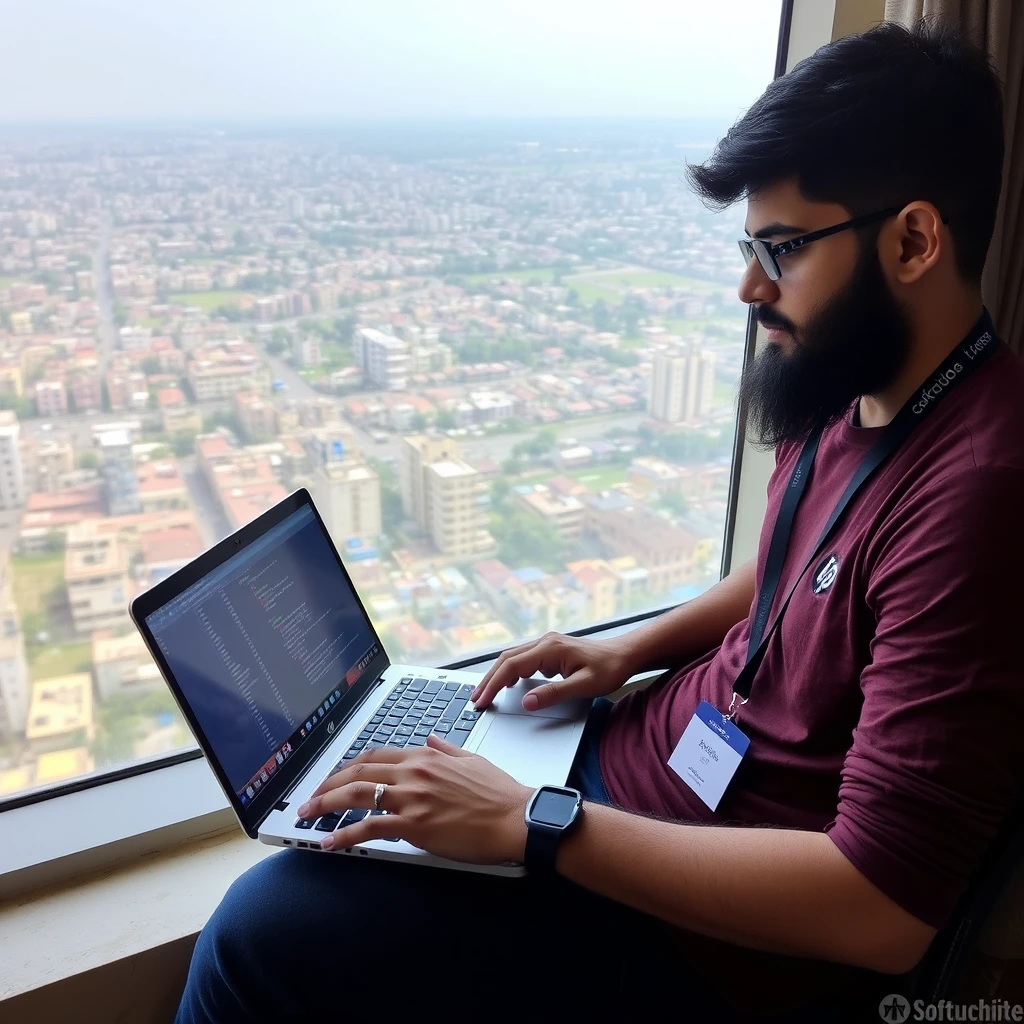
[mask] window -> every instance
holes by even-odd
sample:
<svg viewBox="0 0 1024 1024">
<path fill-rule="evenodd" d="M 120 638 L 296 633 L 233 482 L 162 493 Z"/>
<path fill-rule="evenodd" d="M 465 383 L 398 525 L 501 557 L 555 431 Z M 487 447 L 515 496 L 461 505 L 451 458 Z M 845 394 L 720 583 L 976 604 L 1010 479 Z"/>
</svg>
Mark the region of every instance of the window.
<svg viewBox="0 0 1024 1024">
<path fill-rule="evenodd" d="M 181 46 L 182 5 L 150 5 L 128 20 L 107 12 L 89 22 L 94 65 L 119 69 L 91 80 L 82 69 L 77 21 L 47 23 L 49 72 L 11 65 L 10 115 L 23 123 L 0 134 L 0 436 L 12 486 L 0 496 L 0 804 L 27 792 L 191 748 L 192 739 L 126 614 L 127 602 L 298 486 L 309 486 L 392 657 L 412 663 L 444 664 L 520 640 L 551 623 L 563 631 L 670 605 L 695 595 L 719 578 L 735 423 L 733 392 L 744 354 L 745 310 L 736 297 L 742 210 L 712 216 L 687 192 L 682 173 L 761 91 L 772 75 L 780 2 L 634 3 L 627 23 L 615 7 L 523 0 L 514 19 L 492 6 L 438 2 L 395 19 L 374 5 L 306 20 L 281 5 L 257 5 L 219 32 L 220 9 L 185 0 L 209 46 Z M 361 88 L 371 65 L 375 90 Z"/>
</svg>

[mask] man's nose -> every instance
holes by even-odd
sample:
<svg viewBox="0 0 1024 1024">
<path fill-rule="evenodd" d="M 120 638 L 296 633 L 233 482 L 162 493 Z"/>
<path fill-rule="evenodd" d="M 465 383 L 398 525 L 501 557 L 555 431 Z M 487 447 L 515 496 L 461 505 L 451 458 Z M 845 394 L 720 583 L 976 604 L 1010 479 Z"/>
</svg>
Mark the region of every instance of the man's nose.
<svg viewBox="0 0 1024 1024">
<path fill-rule="evenodd" d="M 761 302 L 771 303 L 777 300 L 779 296 L 779 289 L 777 283 L 769 279 L 757 259 L 752 259 L 746 266 L 738 287 L 738 295 L 741 301 L 748 305 Z"/>
</svg>

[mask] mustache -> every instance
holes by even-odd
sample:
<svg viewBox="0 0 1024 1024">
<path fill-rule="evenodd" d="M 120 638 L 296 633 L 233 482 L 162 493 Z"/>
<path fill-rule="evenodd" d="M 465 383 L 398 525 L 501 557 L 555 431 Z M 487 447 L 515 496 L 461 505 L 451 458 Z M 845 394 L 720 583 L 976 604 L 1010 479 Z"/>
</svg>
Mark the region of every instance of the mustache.
<svg viewBox="0 0 1024 1024">
<path fill-rule="evenodd" d="M 777 312 L 769 306 L 761 305 L 756 310 L 755 314 L 756 318 L 761 325 L 767 328 L 774 328 L 784 330 L 795 336 L 796 332 L 795 327 L 789 320 Z"/>
</svg>

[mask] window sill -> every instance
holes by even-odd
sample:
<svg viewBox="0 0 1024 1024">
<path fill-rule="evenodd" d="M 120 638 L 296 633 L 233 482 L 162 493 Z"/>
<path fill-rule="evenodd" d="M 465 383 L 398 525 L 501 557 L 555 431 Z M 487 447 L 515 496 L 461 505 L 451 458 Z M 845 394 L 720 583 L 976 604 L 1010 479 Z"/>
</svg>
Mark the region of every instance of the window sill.
<svg viewBox="0 0 1024 1024">
<path fill-rule="evenodd" d="M 238 829 L 236 820 L 205 758 L 198 758 L 0 812 L 0 901 L 104 867 L 112 867 L 185 842 Z M 642 624 L 634 621 L 595 630 L 589 637 L 615 637 Z M 460 668 L 483 673 L 494 661 L 489 658 L 469 664 L 459 663 Z"/>
<path fill-rule="evenodd" d="M 4 874 L 0 875 L 0 1001 L 17 997 L 173 944 L 189 941 L 199 932 L 232 881 L 253 864 L 277 850 L 242 835 L 210 769 L 201 758 L 2 813 Z M 590 634 L 609 638 L 634 628 L 640 623 L 628 623 Z M 642 684 L 658 673 L 647 673 L 628 682 L 622 692 Z M 483 673 L 492 662 L 485 661 L 471 667 Z"/>
</svg>

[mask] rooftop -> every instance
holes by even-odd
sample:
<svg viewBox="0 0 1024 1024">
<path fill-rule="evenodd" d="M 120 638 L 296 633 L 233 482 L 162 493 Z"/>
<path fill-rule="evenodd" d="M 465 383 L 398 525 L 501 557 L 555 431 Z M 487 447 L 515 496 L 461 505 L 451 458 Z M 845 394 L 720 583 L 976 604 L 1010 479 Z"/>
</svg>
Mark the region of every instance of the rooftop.
<svg viewBox="0 0 1024 1024">
<path fill-rule="evenodd" d="M 25 738 L 31 740 L 45 738 L 91 726 L 93 719 L 92 682 L 90 673 L 77 673 L 38 681 L 33 684 Z"/>
<path fill-rule="evenodd" d="M 466 462 L 458 461 L 443 461 L 429 465 L 429 470 L 444 478 L 450 478 L 465 477 L 477 475 L 477 471 Z"/>
</svg>

